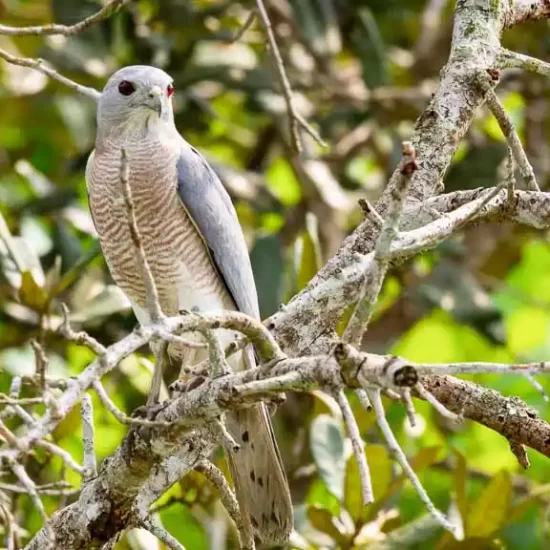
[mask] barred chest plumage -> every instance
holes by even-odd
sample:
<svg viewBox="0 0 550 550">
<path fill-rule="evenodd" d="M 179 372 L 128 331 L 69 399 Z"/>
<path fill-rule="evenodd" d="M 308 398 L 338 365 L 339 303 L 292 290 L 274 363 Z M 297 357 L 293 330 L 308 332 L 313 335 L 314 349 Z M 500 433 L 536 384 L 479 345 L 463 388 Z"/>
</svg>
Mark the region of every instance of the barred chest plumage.
<svg viewBox="0 0 550 550">
<path fill-rule="evenodd" d="M 180 149 L 177 141 L 153 136 L 145 139 L 103 141 L 103 146 L 95 151 L 87 166 L 87 179 L 90 207 L 103 252 L 113 278 L 138 308 L 145 308 L 145 289 L 142 273 L 130 235 L 128 212 L 125 204 L 121 176 L 121 146 L 125 149 L 128 161 L 129 177 L 138 228 L 145 253 L 158 289 L 161 306 L 166 315 L 175 315 L 180 309 L 234 309 L 233 303 L 216 271 L 203 241 L 178 198 L 176 164 Z"/>
</svg>

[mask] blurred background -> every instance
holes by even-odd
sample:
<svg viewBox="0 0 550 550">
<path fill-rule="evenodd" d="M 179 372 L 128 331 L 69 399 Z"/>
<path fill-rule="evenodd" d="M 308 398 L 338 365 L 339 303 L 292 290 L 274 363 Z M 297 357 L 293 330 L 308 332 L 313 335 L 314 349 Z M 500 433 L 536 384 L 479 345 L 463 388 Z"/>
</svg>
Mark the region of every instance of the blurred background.
<svg viewBox="0 0 550 550">
<path fill-rule="evenodd" d="M 182 135 L 208 157 L 232 196 L 248 240 L 264 318 L 301 289 L 361 219 L 357 198 L 376 200 L 401 156 L 401 144 L 437 86 L 439 73 L 449 55 L 454 2 L 440 0 L 265 0 L 300 111 L 330 144 L 326 149 L 305 138 L 308 160 L 296 158 L 289 146 L 286 108 L 261 27 L 256 21 L 236 43 L 231 40 L 248 17 L 253 2 L 193 0 L 138 0 L 114 16 L 74 37 L 0 37 L 0 47 L 13 55 L 44 58 L 75 81 L 100 89 L 113 71 L 128 64 L 153 64 L 174 76 L 176 123 Z M 354 404 L 373 476 L 376 504 L 360 509 L 358 474 L 343 433 L 339 410 L 326 395 L 290 395 L 274 420 L 296 507 L 296 548 L 510 548 L 537 549 L 549 547 L 550 460 L 530 450 L 531 469 L 522 472 L 503 437 L 477 424 L 450 425 L 424 403 L 416 403 L 420 422 L 411 430 L 401 407 L 387 402 L 388 418 L 435 504 L 463 521 L 466 539 L 459 544 L 433 525 L 413 488 L 391 461 L 371 416 Z M 72 321 L 108 346 L 137 325 L 128 303 L 111 281 L 102 258 L 87 207 L 84 168 L 95 139 L 95 103 L 33 70 L 0 62 L 0 210 L 28 272 L 23 276 L 7 261 L 0 263 L 0 392 L 8 393 L 12 376 L 33 375 L 35 361 L 30 339 L 40 340 L 50 358 L 48 376 L 66 378 L 80 373 L 93 357 L 90 351 L 56 335 L 61 301 L 69 305 Z M 550 353 L 550 235 L 507 224 L 474 227 L 390 272 L 363 346 L 371 352 L 400 354 L 411 360 L 429 362 L 483 361 L 506 362 L 548 360 Z M 189 549 L 236 547 L 212 488 L 195 472 L 173 487 L 156 505 L 163 524 Z M 547 191 L 550 175 L 548 79 L 511 70 L 504 74 L 498 92 L 523 141 L 541 187 Z M 498 125 L 486 111 L 479 111 L 445 178 L 446 192 L 493 185 L 502 179 L 506 148 Z M 99 10 L 99 3 L 56 0 L 0 0 L 0 20 L 7 25 L 72 24 Z M 111 397 L 127 414 L 144 403 L 151 378 L 152 356 L 145 349 L 127 359 L 103 381 Z M 548 23 L 522 26 L 504 35 L 503 46 L 546 60 L 550 54 Z M 474 380 L 509 395 L 518 395 L 550 421 L 550 410 L 543 396 L 521 376 L 473 376 Z M 127 432 L 94 397 L 98 460 L 106 458 Z M 62 471 L 59 458 L 37 453 L 26 465 L 36 483 L 44 484 L 62 479 L 77 489 L 81 481 L 72 471 Z M 0 478 L 0 495 L 29 536 L 40 527 L 40 517 L 27 496 L 1 491 L 7 476 Z M 57 443 L 82 460 L 81 416 L 74 410 L 53 433 Z M 144 532 L 132 531 L 119 540 L 115 549 L 164 548 Z M 48 514 L 78 496 L 45 497 Z M 32 397 L 37 389 L 27 384 L 24 395 Z M 6 247 L 0 241 L 0 255 L 6 260 Z"/>
</svg>

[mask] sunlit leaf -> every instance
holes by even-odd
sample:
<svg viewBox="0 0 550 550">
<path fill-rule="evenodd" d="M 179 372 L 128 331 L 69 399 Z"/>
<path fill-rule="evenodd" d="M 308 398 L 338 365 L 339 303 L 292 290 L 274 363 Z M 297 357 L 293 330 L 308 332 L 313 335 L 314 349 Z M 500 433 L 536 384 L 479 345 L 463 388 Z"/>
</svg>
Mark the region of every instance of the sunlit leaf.
<svg viewBox="0 0 550 550">
<path fill-rule="evenodd" d="M 341 511 L 341 506 L 339 498 L 334 495 L 328 488 L 327 485 L 323 479 L 318 478 L 313 481 L 307 496 L 307 503 L 312 506 L 319 506 L 329 511 L 334 516 L 340 515 Z"/>
<path fill-rule="evenodd" d="M 367 508 L 367 520 L 373 520 L 386 503 L 395 493 L 401 489 L 403 485 L 409 478 L 402 472 L 388 487 L 385 494 L 376 499 L 374 503 Z M 423 447 L 414 457 L 408 460 L 412 468 L 417 474 L 432 465 L 437 460 L 441 450 L 440 446 Z"/>
<path fill-rule="evenodd" d="M 387 449 L 381 445 L 367 445 L 365 449 L 365 455 L 371 475 L 374 496 L 375 500 L 382 497 L 387 492 L 392 480 L 392 463 Z M 344 500 L 345 506 L 348 511 L 357 524 L 364 515 L 365 509 L 362 500 L 361 484 L 357 462 L 353 455 L 347 460 L 346 470 Z"/>
<path fill-rule="evenodd" d="M 454 480 L 455 500 L 463 522 L 464 524 L 468 518 L 468 500 L 466 482 L 467 484 L 467 466 L 466 459 L 463 454 L 455 450 L 454 454 L 456 461 L 454 475 Z M 467 531 L 467 526 L 464 527 Z"/>
<path fill-rule="evenodd" d="M 501 471 L 494 476 L 484 488 L 480 495 L 475 501 L 471 503 L 471 508 L 466 523 L 468 536 L 481 537 L 486 537 L 492 534 L 505 524 L 509 510 L 512 491 L 510 475 L 507 471 Z"/>
<path fill-rule="evenodd" d="M 165 528 L 179 541 L 187 548 L 195 550 L 209 550 L 208 538 L 203 528 L 193 516 L 187 506 L 177 503 L 165 509 L 160 513 L 160 517 Z"/>
<path fill-rule="evenodd" d="M 47 292 L 37 284 L 29 271 L 25 271 L 22 275 L 21 287 L 20 287 L 18 295 L 21 303 L 36 311 L 42 311 L 47 301 Z"/>
<path fill-rule="evenodd" d="M 301 198 L 301 187 L 288 161 L 282 158 L 278 158 L 270 166 L 266 173 L 266 182 L 280 201 L 285 205 L 289 206 L 297 204 Z"/>
<path fill-rule="evenodd" d="M 335 516 L 325 509 L 317 506 L 310 506 L 307 511 L 307 516 L 312 526 L 316 529 L 327 534 L 336 542 L 344 545 L 348 544 L 352 534 L 346 534 L 345 529 L 343 525 L 337 516 Z"/>
</svg>

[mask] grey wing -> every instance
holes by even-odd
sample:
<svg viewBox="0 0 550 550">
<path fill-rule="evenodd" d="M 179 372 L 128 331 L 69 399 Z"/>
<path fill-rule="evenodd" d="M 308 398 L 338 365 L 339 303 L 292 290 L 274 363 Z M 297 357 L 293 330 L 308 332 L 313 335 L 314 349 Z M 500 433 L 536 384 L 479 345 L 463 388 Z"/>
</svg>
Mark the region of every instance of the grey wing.
<svg viewBox="0 0 550 550">
<path fill-rule="evenodd" d="M 245 240 L 236 212 L 229 196 L 218 177 L 199 152 L 182 139 L 182 147 L 180 156 L 177 162 L 177 189 L 180 200 L 195 224 L 210 252 L 213 262 L 232 297 L 238 310 L 259 319 L 259 311 L 256 287 Z"/>
</svg>

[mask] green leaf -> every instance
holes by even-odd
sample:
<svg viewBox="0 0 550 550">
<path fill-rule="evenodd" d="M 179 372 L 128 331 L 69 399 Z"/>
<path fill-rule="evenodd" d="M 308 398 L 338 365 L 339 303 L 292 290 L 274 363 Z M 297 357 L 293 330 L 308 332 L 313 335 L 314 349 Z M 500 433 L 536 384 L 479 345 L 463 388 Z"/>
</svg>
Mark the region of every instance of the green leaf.
<svg viewBox="0 0 550 550">
<path fill-rule="evenodd" d="M 179 541 L 187 548 L 195 550 L 206 550 L 209 548 L 208 539 L 202 527 L 194 517 L 187 506 L 177 503 L 163 510 L 160 514 L 163 526 Z"/>
<path fill-rule="evenodd" d="M 18 295 L 21 303 L 38 312 L 42 312 L 47 301 L 47 295 L 44 289 L 41 288 L 36 282 L 30 271 L 25 271 L 22 275 L 21 286 Z"/>
<path fill-rule="evenodd" d="M 291 165 L 283 158 L 277 158 L 270 166 L 265 175 L 267 184 L 282 203 L 287 206 L 294 206 L 299 202 L 302 196 L 301 186 L 295 175 Z"/>
<path fill-rule="evenodd" d="M 352 39 L 362 61 L 363 69 L 363 79 L 369 88 L 374 88 L 388 83 L 389 79 L 387 62 L 386 57 L 386 48 L 377 21 L 372 12 L 368 7 L 363 7 L 357 11 L 356 26 L 352 35 Z"/>
<path fill-rule="evenodd" d="M 389 486 L 384 494 L 380 498 L 376 498 L 375 502 L 367 508 L 367 513 L 365 521 L 369 521 L 373 520 L 388 501 L 402 486 L 408 478 L 403 472 Z M 431 446 L 422 448 L 415 457 L 409 460 L 412 469 L 417 473 L 425 469 L 435 463 L 440 453 L 441 446 Z"/>
<path fill-rule="evenodd" d="M 309 212 L 306 216 L 306 228 L 299 237 L 296 243 L 296 263 L 298 267 L 298 272 L 296 284 L 296 291 L 298 292 L 304 288 L 318 271 L 321 267 L 322 261 L 317 218 Z"/>
<path fill-rule="evenodd" d="M 324 480 L 322 479 L 316 478 L 313 482 L 310 488 L 306 501 L 311 506 L 318 506 L 325 509 L 334 516 L 339 516 L 341 512 L 341 507 L 339 499 L 330 492 Z"/>
<path fill-rule="evenodd" d="M 495 475 L 485 487 L 475 503 L 473 503 L 466 522 L 467 528 L 466 532 L 468 536 L 477 537 L 486 537 L 492 534 L 505 524 L 510 507 L 511 491 L 512 489 L 509 472 L 505 471 L 501 471 Z"/>
<path fill-rule="evenodd" d="M 353 537 L 353 533 L 346 534 L 342 523 L 338 521 L 338 518 L 325 509 L 318 506 L 310 506 L 307 511 L 307 516 L 312 526 L 316 529 L 328 535 L 339 544 L 344 547 L 348 547 L 351 538 Z"/>
<path fill-rule="evenodd" d="M 392 465 L 390 457 L 386 447 L 379 445 L 368 445 L 365 449 L 365 456 L 370 470 L 375 501 L 387 492 L 392 480 Z M 361 485 L 358 466 L 354 456 L 352 456 L 347 460 L 346 471 L 344 501 L 346 508 L 352 517 L 357 525 L 364 516 L 365 508 L 362 501 Z"/>
<path fill-rule="evenodd" d="M 466 483 L 467 481 L 467 465 L 465 456 L 457 450 L 455 451 L 456 462 L 454 476 L 454 486 L 456 503 L 466 530 L 466 526 L 468 507 L 468 503 Z"/>
<path fill-rule="evenodd" d="M 282 300 L 284 291 L 283 287 L 284 265 L 283 252 L 281 242 L 279 235 L 258 236 L 250 255 L 251 262 L 258 293 L 260 309 L 262 318 L 266 318 L 275 312 L 279 306 Z"/>
<path fill-rule="evenodd" d="M 312 454 L 318 469 L 319 475 L 325 482 L 329 491 L 341 501 L 343 497 L 343 487 L 345 470 L 344 445 L 344 437 L 340 423 L 331 416 L 322 414 L 316 417 L 312 423 L 310 434 L 310 445 Z"/>
</svg>

